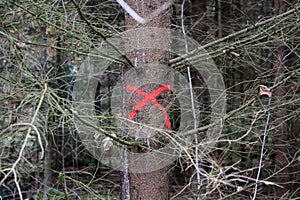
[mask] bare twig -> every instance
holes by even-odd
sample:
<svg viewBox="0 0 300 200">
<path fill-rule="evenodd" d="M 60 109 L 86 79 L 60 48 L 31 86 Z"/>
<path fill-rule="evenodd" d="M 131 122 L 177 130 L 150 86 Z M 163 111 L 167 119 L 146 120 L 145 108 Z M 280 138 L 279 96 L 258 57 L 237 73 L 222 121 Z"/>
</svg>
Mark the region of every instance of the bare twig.
<svg viewBox="0 0 300 200">
<path fill-rule="evenodd" d="M 11 172 L 12 174 L 20 161 L 21 161 L 23 154 L 24 151 L 28 141 L 29 140 L 31 131 L 34 126 L 30 126 L 28 130 L 22 146 L 20 150 L 18 158 L 16 160 L 13 164 L 8 173 L 7 172 L 2 180 L 1 179 L 0 185 L 2 185 L 6 179 L 10 176 Z M 32 118 L 31 123 L 32 124 L 34 123 L 36 119 L 41 107 L 45 97 L 46 93 L 48 89 L 47 88 L 47 84 L 45 84 L 44 87 L 44 89 L 42 93 L 38 104 L 35 112 Z M 37 133 L 39 133 L 38 131 Z M 40 140 L 39 142 L 41 142 Z"/>
<path fill-rule="evenodd" d="M 264 155 L 266 138 L 267 136 L 268 129 L 270 117 L 270 111 L 269 109 L 272 97 L 273 96 L 269 96 L 268 107 L 267 119 L 265 125 L 263 135 L 261 150 L 260 155 L 258 170 L 257 175 L 255 182 L 255 185 L 253 197 L 252 199 L 255 200 L 257 193 L 258 186 L 260 174 L 261 172 L 263 159 Z"/>
<path fill-rule="evenodd" d="M 195 109 L 194 98 L 192 82 L 191 71 L 189 66 L 188 65 L 187 69 L 189 85 L 190 96 L 191 100 L 191 106 L 193 117 L 193 123 L 194 129 L 197 129 L 197 118 Z M 201 182 L 199 166 L 199 159 L 198 134 L 195 133 L 194 135 L 195 147 L 195 163 L 197 182 L 197 187 L 199 191 L 201 187 Z M 181 10 L 181 22 L 182 32 L 184 36 L 186 38 L 187 37 L 185 29 L 184 18 L 184 10 L 185 0 L 182 1 Z M 188 47 L 187 40 L 185 39 L 185 52 L 187 55 L 189 51 Z"/>
</svg>

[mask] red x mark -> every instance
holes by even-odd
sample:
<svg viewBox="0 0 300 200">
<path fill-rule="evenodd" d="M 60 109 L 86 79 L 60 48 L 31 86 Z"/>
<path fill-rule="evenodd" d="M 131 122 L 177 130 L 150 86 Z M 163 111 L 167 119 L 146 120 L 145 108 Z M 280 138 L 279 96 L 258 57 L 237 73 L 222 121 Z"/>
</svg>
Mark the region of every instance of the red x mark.
<svg viewBox="0 0 300 200">
<path fill-rule="evenodd" d="M 160 94 L 165 91 L 168 90 L 170 90 L 170 85 L 166 85 L 162 86 L 151 93 L 149 94 L 142 91 L 138 89 L 131 85 L 126 85 L 126 90 L 130 90 L 145 97 L 145 98 L 138 103 L 136 105 L 134 109 L 128 116 L 129 119 L 133 119 L 135 116 L 140 110 L 140 109 L 150 101 L 152 101 L 154 105 L 156 105 L 158 109 L 159 109 L 162 111 L 165 118 L 165 123 L 169 130 L 171 130 L 171 125 L 168 114 L 167 113 L 165 109 L 159 104 L 155 98 Z"/>
</svg>

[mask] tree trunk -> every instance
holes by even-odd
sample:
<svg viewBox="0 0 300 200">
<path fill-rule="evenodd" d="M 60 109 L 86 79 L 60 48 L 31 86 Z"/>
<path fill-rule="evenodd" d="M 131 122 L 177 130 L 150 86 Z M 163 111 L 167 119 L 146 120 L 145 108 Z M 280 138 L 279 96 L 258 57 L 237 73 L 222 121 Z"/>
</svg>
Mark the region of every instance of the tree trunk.
<svg viewBox="0 0 300 200">
<path fill-rule="evenodd" d="M 169 177 L 168 172 L 170 167 L 168 166 L 158 170 L 146 173 L 130 173 L 130 200 L 163 200 L 168 199 L 169 187 Z M 136 68 L 142 67 L 146 64 L 158 64 L 161 59 L 165 58 L 169 58 L 169 53 L 158 49 L 145 49 L 133 50 L 128 47 L 127 52 L 128 56 L 134 64 Z M 126 12 L 125 21 L 126 27 L 128 30 L 134 28 L 147 27 L 170 28 L 170 24 L 171 8 L 163 11 L 157 16 L 145 24 L 141 25 Z M 127 4 L 138 13 L 139 16 L 146 18 L 154 11 L 162 5 L 168 1 L 164 0 L 150 0 L 146 1 L 140 0 L 127 0 Z M 143 86 L 143 91 L 147 91 L 148 94 L 157 89 L 151 84 Z M 160 38 L 162 39 L 161 44 L 169 46 L 169 41 L 168 36 L 164 34 Z M 147 112 L 149 112 L 150 107 L 145 105 L 144 111 L 139 113 L 141 115 L 140 118 L 146 118 Z M 150 137 L 151 141 L 145 142 L 145 145 L 149 145 L 151 143 L 151 148 L 154 148 L 156 142 Z M 137 34 L 138 40 L 146 43 L 152 41 L 142 40 L 140 39 L 143 38 L 143 32 Z M 127 107 L 132 107 L 137 104 L 136 99 L 129 103 L 134 105 L 127 105 Z M 140 123 L 147 123 L 146 121 L 140 120 Z M 134 150 L 138 152 L 142 150 L 140 150 Z M 151 127 L 153 124 L 151 122 Z"/>
<path fill-rule="evenodd" d="M 289 134 L 287 125 L 287 121 L 285 120 L 286 112 L 284 108 L 280 108 L 277 112 L 274 113 L 274 119 L 276 120 L 275 127 L 276 125 L 276 130 L 274 134 L 275 144 L 275 167 L 276 171 L 283 170 L 277 175 L 277 179 L 279 183 L 287 183 L 289 179 L 289 168 L 287 167 L 288 163 L 289 151 Z M 285 46 L 278 46 L 274 51 L 273 55 L 275 79 L 275 84 L 283 79 L 284 71 L 285 73 L 284 58 L 286 50 Z M 285 95 L 285 91 L 284 86 L 279 86 L 273 91 L 275 104 L 279 104 L 284 101 Z M 277 15 L 282 13 L 286 11 L 286 4 L 284 0 L 274 0 L 274 14 Z M 279 191 L 279 196 L 284 194 Z"/>
</svg>

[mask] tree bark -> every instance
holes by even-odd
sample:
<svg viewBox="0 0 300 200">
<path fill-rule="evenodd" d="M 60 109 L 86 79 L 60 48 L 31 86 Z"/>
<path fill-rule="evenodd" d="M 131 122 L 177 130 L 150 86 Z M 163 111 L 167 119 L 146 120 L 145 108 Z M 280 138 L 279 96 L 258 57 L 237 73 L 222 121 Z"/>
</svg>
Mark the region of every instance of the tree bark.
<svg viewBox="0 0 300 200">
<path fill-rule="evenodd" d="M 278 182 L 282 184 L 287 183 L 289 179 L 289 168 L 287 167 L 288 163 L 289 151 L 289 134 L 287 125 L 287 121 L 285 121 L 286 112 L 284 108 L 280 108 L 277 112 L 274 113 L 274 118 L 276 121 L 275 125 L 276 129 L 274 133 L 275 145 L 275 167 L 276 171 L 283 170 L 276 176 Z M 274 68 L 275 80 L 275 84 L 283 79 L 284 71 L 285 73 L 284 58 L 286 50 L 285 46 L 282 45 L 277 47 L 274 51 L 273 56 Z M 275 104 L 279 104 L 284 101 L 285 97 L 285 91 L 284 86 L 279 86 L 273 91 Z M 286 11 L 286 4 L 284 0 L 274 0 L 274 15 L 280 14 Z M 283 195 L 283 189 L 281 194 L 280 190 L 278 195 Z"/>
<path fill-rule="evenodd" d="M 130 200 L 163 200 L 168 199 L 169 187 L 169 176 L 168 172 L 170 167 L 168 166 L 161 169 L 154 171 L 146 173 L 130 173 Z M 127 54 L 134 64 L 136 68 L 142 67 L 146 64 L 158 64 L 162 58 L 168 58 L 170 53 L 159 49 L 145 49 L 133 50 L 129 48 L 127 50 Z M 169 29 L 171 22 L 170 24 L 171 9 L 169 8 L 143 25 L 140 24 L 127 13 L 126 12 L 125 18 L 125 22 L 127 30 L 135 28 L 148 27 L 155 27 Z M 146 19 L 150 14 L 162 5 L 169 1 L 165 0 L 150 0 L 146 1 L 142 0 L 128 0 L 127 3 L 131 8 L 135 10 L 138 15 Z M 161 37 L 161 44 L 169 46 L 169 41 L 168 36 L 162 33 Z M 153 84 L 149 84 L 144 86 L 143 91 L 150 92 L 156 89 Z M 144 111 L 140 112 L 141 118 L 146 118 L 147 112 L 149 112 L 149 107 L 145 105 Z M 131 107 L 138 103 L 133 101 L 128 104 L 135 104 L 133 105 L 129 105 L 126 107 Z M 150 142 L 153 146 L 150 147 L 155 146 L 155 141 L 150 138 Z M 139 39 L 143 38 L 143 34 L 142 32 L 138 35 Z M 140 123 L 148 123 L 142 120 L 141 119 Z M 145 41 L 141 40 L 144 42 L 152 42 L 150 41 Z M 145 141 L 145 145 L 150 145 L 148 144 Z M 139 149 L 134 151 L 140 151 Z"/>
</svg>

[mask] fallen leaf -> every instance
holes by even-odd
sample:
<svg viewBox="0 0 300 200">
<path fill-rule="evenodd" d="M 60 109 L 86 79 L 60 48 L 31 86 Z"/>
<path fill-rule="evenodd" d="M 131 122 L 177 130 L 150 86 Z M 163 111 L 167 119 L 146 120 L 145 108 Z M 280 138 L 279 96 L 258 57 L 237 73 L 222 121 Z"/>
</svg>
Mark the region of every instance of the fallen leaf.
<svg viewBox="0 0 300 200">
<path fill-rule="evenodd" d="M 19 42 L 15 44 L 20 48 L 26 47 L 25 46 L 26 44 L 22 42 Z"/>
<path fill-rule="evenodd" d="M 227 56 L 234 57 L 238 57 L 241 55 L 237 53 L 233 50 L 236 48 L 232 47 L 231 47 L 225 50 L 223 50 L 223 53 L 227 55 Z"/>
<path fill-rule="evenodd" d="M 48 35 L 50 34 L 51 30 L 51 28 L 47 27 L 45 31 L 45 34 Z"/>
<path fill-rule="evenodd" d="M 243 190 L 243 187 L 239 186 L 237 188 L 237 192 L 239 192 Z"/>
<path fill-rule="evenodd" d="M 264 85 L 260 85 L 260 95 L 266 95 L 270 97 L 271 97 L 272 93 L 268 87 Z"/>
<path fill-rule="evenodd" d="M 112 145 L 113 147 L 113 139 L 109 137 L 106 137 L 103 141 L 103 143 L 104 151 L 108 151 L 111 147 Z M 111 135 L 115 137 L 117 135 L 113 134 Z"/>
</svg>

